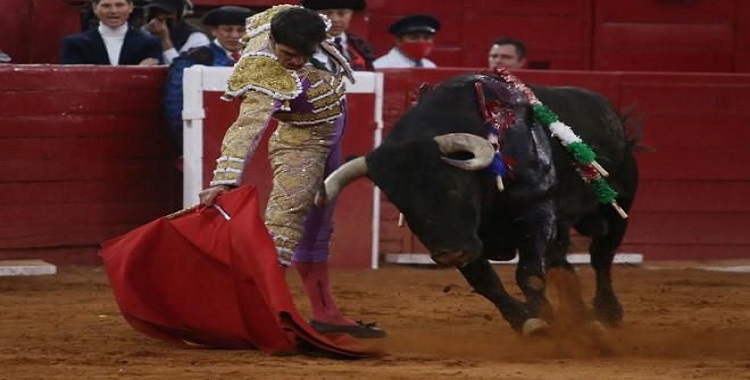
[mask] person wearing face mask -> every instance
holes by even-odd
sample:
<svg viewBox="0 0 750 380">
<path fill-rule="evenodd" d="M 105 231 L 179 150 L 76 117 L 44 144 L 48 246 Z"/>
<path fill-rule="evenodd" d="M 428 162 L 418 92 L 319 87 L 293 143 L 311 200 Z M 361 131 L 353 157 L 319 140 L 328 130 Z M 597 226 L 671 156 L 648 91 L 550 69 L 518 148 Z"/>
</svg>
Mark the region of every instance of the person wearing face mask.
<svg viewBox="0 0 750 380">
<path fill-rule="evenodd" d="M 238 60 L 243 46 L 240 40 L 245 32 L 245 23 L 246 19 L 256 13 L 247 8 L 232 6 L 226 6 L 213 9 L 205 14 L 201 22 L 208 28 L 214 39 L 210 44 L 194 48 L 174 59 L 169 69 L 165 86 L 164 101 L 165 116 L 174 142 L 181 156 L 182 145 L 183 73 L 184 69 L 197 64 L 208 66 L 215 66 L 232 67 Z"/>
<path fill-rule="evenodd" d="M 396 68 L 411 68 L 416 67 L 435 68 L 437 64 L 427 59 L 434 47 L 434 35 L 441 27 L 440 23 L 435 17 L 428 15 L 409 15 L 398 20 L 390 26 L 389 33 L 396 36 L 395 45 L 388 53 L 375 60 L 373 64 L 375 69 Z"/>
<path fill-rule="evenodd" d="M 272 118 L 280 123 L 268 142 L 268 153 L 273 175 L 272 186 L 265 214 L 265 223 L 276 248 L 279 264 L 285 267 L 292 266 L 299 274 L 310 302 L 312 317 L 310 326 L 321 333 L 346 333 L 359 338 L 383 338 L 386 332 L 371 323 L 356 322 L 345 317 L 334 302 L 329 283 L 328 266 L 329 249 L 332 232 L 333 205 L 314 207 L 314 197 L 324 178 L 341 164 L 341 145 L 346 115 L 344 76 L 353 81 L 351 70 L 346 60 L 328 40 L 327 31 L 331 23 L 326 17 L 308 9 L 292 5 L 277 5 L 248 19 L 242 56 L 230 75 L 224 98 L 242 98 L 238 117 L 225 133 L 210 186 L 199 193 L 200 203 L 207 207 L 213 206 L 218 196 L 246 182 L 244 172 Z M 338 63 L 333 70 L 317 67 L 309 62 L 319 48 Z"/>
<path fill-rule="evenodd" d="M 186 10 L 190 8 L 189 4 L 189 0 L 151 0 L 144 7 L 147 12 L 148 22 L 143 26 L 143 30 L 155 36 L 160 40 L 163 52 L 163 60 L 166 65 L 171 64 L 173 59 L 177 57 L 180 53 L 184 53 L 193 48 L 207 45 L 211 42 L 207 35 L 195 27 L 186 22 L 184 18 Z"/>
<path fill-rule="evenodd" d="M 373 62 L 375 58 L 374 51 L 370 44 L 362 38 L 348 31 L 354 13 L 364 11 L 366 4 L 365 0 L 302 0 L 301 5 L 306 8 L 316 11 L 327 16 L 331 20 L 332 25 L 328 32 L 336 47 L 347 58 L 352 69 L 356 71 L 373 71 Z M 318 51 L 314 56 L 317 60 L 326 64 L 330 69 L 336 64 L 327 57 L 324 52 Z"/>
<path fill-rule="evenodd" d="M 129 26 L 128 21 L 134 10 L 134 4 L 132 0 L 91 0 L 91 9 L 98 20 L 98 25 L 83 32 L 63 37 L 61 51 L 61 64 L 88 64 L 117 66 L 122 65 L 158 65 L 161 60 L 161 50 L 158 39 L 135 29 Z"/>
</svg>

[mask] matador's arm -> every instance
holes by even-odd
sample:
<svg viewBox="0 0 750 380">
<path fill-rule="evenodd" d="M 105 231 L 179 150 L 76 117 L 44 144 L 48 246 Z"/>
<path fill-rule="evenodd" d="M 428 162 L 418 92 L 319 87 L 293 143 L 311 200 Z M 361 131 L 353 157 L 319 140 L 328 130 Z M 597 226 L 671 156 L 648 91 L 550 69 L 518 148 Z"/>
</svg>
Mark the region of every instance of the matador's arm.
<svg viewBox="0 0 750 380">
<path fill-rule="evenodd" d="M 242 181 L 243 172 L 250 161 L 264 133 L 270 122 L 274 112 L 279 108 L 280 102 L 268 95 L 257 91 L 249 91 L 244 94 L 238 118 L 229 128 L 224 136 L 221 148 L 221 154 L 217 161 L 213 179 L 210 183 L 211 186 L 222 185 L 239 186 Z"/>
</svg>

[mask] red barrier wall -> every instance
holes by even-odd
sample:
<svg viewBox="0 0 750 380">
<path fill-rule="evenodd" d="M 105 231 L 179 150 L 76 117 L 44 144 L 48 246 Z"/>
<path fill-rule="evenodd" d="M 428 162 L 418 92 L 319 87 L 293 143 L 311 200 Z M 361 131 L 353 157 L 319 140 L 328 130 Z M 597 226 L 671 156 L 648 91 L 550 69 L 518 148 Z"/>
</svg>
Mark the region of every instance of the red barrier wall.
<svg viewBox="0 0 750 380">
<path fill-rule="evenodd" d="M 0 65 L 0 195 L 0 259 L 19 258 L 44 258 L 54 263 L 67 262 L 97 262 L 95 252 L 99 243 L 179 207 L 181 177 L 174 167 L 165 127 L 161 122 L 161 89 L 165 75 L 165 68 L 140 68 L 122 69 L 90 66 Z"/>
<path fill-rule="evenodd" d="M 0 194 L 0 259 L 41 257 L 55 263 L 93 261 L 98 243 L 180 207 L 180 175 L 174 168 L 172 154 L 161 118 L 160 95 L 165 73 L 164 68 L 117 68 L 82 66 L 0 65 Z M 644 253 L 647 260 L 747 258 L 750 246 L 750 171 L 745 167 L 750 158 L 750 132 L 745 123 L 750 117 L 750 75 L 598 72 L 519 71 L 521 78 L 529 83 L 583 86 L 605 94 L 619 107 L 636 106 L 644 121 L 644 143 L 655 150 L 638 154 L 642 180 L 623 251 Z M 388 128 L 409 105 L 418 86 L 425 81 L 433 83 L 464 70 L 398 70 L 386 72 L 384 116 Z M 381 253 L 415 252 L 420 248 L 406 228 L 396 228 L 397 213 L 388 203 L 382 207 Z M 361 211 L 370 207 L 355 197 L 341 204 L 338 211 L 355 221 L 339 227 L 338 231 L 349 239 L 369 236 L 370 231 L 355 222 Z M 347 138 L 352 141 L 348 153 L 363 154 L 372 136 L 371 128 L 349 128 Z M 348 248 L 334 246 L 334 257 L 346 257 Z M 226 106 L 227 117 L 234 118 L 233 110 Z"/>
</svg>

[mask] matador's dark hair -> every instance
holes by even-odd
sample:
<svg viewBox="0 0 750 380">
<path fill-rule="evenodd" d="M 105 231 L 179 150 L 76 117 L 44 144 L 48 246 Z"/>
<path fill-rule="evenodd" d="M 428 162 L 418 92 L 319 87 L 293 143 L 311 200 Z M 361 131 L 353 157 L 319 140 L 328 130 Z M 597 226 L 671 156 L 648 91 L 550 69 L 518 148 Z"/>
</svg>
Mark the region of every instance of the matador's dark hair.
<svg viewBox="0 0 750 380">
<path fill-rule="evenodd" d="M 280 12 L 273 16 L 271 23 L 271 35 L 276 43 L 288 46 L 294 49 L 300 54 L 309 57 L 314 54 L 319 44 L 327 38 L 326 29 L 326 24 L 318 13 L 304 8 L 295 7 Z"/>
</svg>

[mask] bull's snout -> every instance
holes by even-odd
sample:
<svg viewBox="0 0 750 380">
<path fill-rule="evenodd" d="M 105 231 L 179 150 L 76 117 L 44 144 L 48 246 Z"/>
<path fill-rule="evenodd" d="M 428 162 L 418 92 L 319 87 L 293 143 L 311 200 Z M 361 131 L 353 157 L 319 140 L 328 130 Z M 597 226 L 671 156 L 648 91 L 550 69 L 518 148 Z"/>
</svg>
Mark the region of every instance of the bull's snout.
<svg viewBox="0 0 750 380">
<path fill-rule="evenodd" d="M 432 252 L 431 255 L 432 260 L 441 265 L 463 267 L 475 260 L 479 257 L 479 252 L 475 251 L 459 250 L 454 250 L 450 251 L 446 251 Z"/>
</svg>

